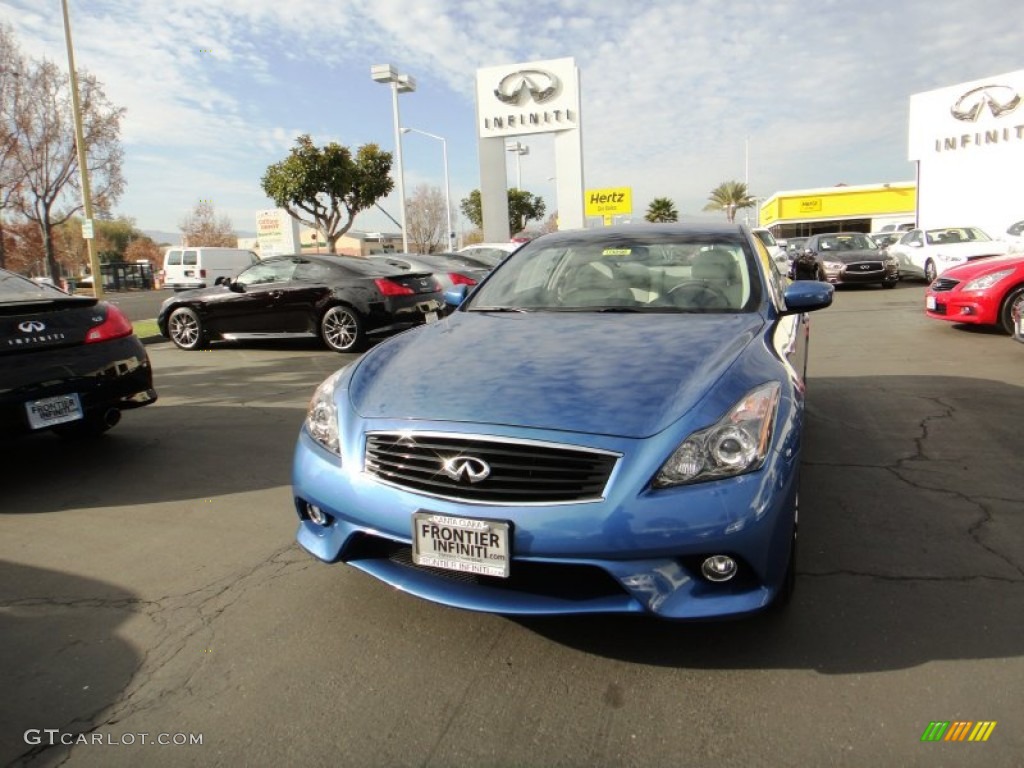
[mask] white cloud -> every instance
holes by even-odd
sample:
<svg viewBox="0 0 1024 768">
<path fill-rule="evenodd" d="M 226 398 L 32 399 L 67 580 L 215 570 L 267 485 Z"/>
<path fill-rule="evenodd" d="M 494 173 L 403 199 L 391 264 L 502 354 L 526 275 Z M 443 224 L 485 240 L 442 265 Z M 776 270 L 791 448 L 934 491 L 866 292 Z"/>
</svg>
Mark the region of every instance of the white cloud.
<svg viewBox="0 0 1024 768">
<path fill-rule="evenodd" d="M 841 1 L 779 0 L 773 3 L 659 0 L 636 3 L 607 3 L 588 0 L 537 0 L 525 6 L 501 0 L 267 0 L 161 0 L 71 0 L 77 63 L 98 75 L 113 102 L 128 108 L 123 127 L 130 186 L 120 207 L 159 228 L 172 228 L 181 214 L 160 213 L 156 200 L 177 209 L 208 193 L 189 186 L 222 186 L 241 210 L 265 205 L 258 180 L 266 166 L 284 156 L 300 132 L 333 137 L 345 145 L 374 140 L 390 150 L 392 129 L 385 95 L 368 80 L 369 65 L 388 61 L 414 74 L 421 86 L 402 114 L 445 123 L 452 154 L 454 200 L 475 187 L 474 77 L 477 67 L 572 55 L 582 71 L 586 177 L 594 186 L 631 185 L 638 207 L 656 196 L 672 196 L 681 212 L 700 210 L 709 190 L 725 179 L 743 179 L 745 142 L 749 140 L 751 189 L 763 195 L 785 188 L 912 178 L 906 159 L 906 108 L 911 93 L 1020 68 L 1017 0 L 978 0 L 970 6 L 971 18 L 1008 23 L 965 23 L 962 0 Z M 62 29 L 36 0 L 0 0 L 0 14 L 12 20 L 26 52 L 64 62 Z M 541 142 L 524 162 L 524 187 L 542 190 L 552 166 L 550 151 Z M 438 183 L 425 163 L 420 172 L 427 183 Z M 181 198 L 147 188 L 174 189 Z"/>
</svg>

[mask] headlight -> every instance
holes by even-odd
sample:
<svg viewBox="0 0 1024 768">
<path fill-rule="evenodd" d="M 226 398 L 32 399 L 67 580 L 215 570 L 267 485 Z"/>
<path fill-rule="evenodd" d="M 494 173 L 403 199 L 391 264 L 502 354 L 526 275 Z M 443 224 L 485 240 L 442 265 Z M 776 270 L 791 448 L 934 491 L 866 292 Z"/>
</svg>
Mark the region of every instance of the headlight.
<svg viewBox="0 0 1024 768">
<path fill-rule="evenodd" d="M 693 433 L 684 440 L 663 465 L 654 479 L 653 485 L 658 488 L 687 484 L 743 474 L 759 469 L 767 456 L 781 389 L 779 382 L 770 382 L 751 391 L 732 407 L 720 421 L 710 427 Z"/>
<path fill-rule="evenodd" d="M 829 271 L 838 271 L 842 269 L 844 264 L 840 262 L 829 261 L 827 260 L 823 262 L 824 268 Z"/>
<path fill-rule="evenodd" d="M 944 254 L 936 254 L 936 259 L 947 263 L 951 262 L 955 262 L 964 260 L 964 257 L 960 256 Z"/>
<path fill-rule="evenodd" d="M 883 258 L 885 265 L 890 266 L 898 266 L 898 260 L 892 255 L 887 254 L 883 256 Z"/>
<path fill-rule="evenodd" d="M 338 415 L 334 397 L 338 380 L 345 369 L 342 368 L 322 382 L 314 393 L 309 403 L 305 425 L 308 432 L 312 438 L 326 449 L 340 457 L 340 447 Z"/>
<path fill-rule="evenodd" d="M 983 290 L 990 288 L 1001 280 L 1012 274 L 1014 270 L 1012 268 L 988 274 L 970 281 L 963 286 L 962 290 L 966 291 Z"/>
</svg>

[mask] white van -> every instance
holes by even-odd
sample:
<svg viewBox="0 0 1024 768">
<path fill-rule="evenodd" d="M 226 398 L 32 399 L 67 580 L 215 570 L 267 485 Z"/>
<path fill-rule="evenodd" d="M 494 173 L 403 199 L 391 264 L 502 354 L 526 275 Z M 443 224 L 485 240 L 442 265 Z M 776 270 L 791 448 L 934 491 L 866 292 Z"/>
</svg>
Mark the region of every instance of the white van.
<svg viewBox="0 0 1024 768">
<path fill-rule="evenodd" d="M 163 276 L 164 286 L 176 290 L 182 290 L 209 287 L 215 285 L 218 278 L 234 278 L 244 269 L 260 260 L 252 251 L 234 248 L 199 246 L 201 247 L 176 247 L 168 249 L 164 257 Z"/>
</svg>

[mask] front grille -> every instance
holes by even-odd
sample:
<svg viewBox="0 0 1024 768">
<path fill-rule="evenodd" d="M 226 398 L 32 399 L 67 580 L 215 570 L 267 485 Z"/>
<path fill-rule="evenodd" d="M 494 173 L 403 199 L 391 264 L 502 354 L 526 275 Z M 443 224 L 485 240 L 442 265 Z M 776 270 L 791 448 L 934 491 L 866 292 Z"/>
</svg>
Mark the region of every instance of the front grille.
<svg viewBox="0 0 1024 768">
<path fill-rule="evenodd" d="M 373 559 L 386 559 L 400 566 L 432 575 L 445 580 L 567 600 L 584 601 L 624 594 L 624 590 L 612 576 L 597 566 L 513 560 L 508 578 L 489 576 L 417 565 L 412 561 L 411 546 L 369 534 L 358 534 L 347 544 L 343 557 L 344 562 Z"/>
<path fill-rule="evenodd" d="M 934 314 L 941 315 L 947 315 L 947 307 L 945 304 L 937 303 L 935 307 L 929 311 Z"/>
<path fill-rule="evenodd" d="M 883 264 L 880 262 L 855 262 L 847 265 L 845 269 L 846 273 L 858 274 L 862 273 L 866 274 L 872 272 L 883 271 Z"/>
<path fill-rule="evenodd" d="M 931 291 L 938 292 L 951 291 L 960 281 L 950 278 L 943 278 L 939 277 L 930 285 Z"/>
<path fill-rule="evenodd" d="M 518 505 L 564 503 L 597 500 L 601 498 L 618 455 L 605 451 L 534 441 L 433 433 L 397 433 L 371 432 L 366 435 L 365 471 L 385 482 L 406 489 L 434 496 L 467 502 Z M 484 465 L 490 473 L 472 483 L 470 475 L 479 476 Z M 446 461 L 453 470 L 464 469 L 453 476 L 444 471 Z M 459 459 L 468 459 L 471 473 Z"/>
</svg>

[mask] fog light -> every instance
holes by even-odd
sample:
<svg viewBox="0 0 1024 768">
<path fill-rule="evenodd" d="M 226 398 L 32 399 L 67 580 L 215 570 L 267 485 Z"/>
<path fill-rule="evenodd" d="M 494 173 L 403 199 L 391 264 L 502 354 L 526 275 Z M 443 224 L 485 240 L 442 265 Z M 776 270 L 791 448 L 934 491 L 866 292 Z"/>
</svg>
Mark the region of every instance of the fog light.
<svg viewBox="0 0 1024 768">
<path fill-rule="evenodd" d="M 972 308 L 970 307 L 964 306 L 960 308 L 960 314 L 963 315 L 969 315 L 973 314 Z"/>
<path fill-rule="evenodd" d="M 729 580 L 734 577 L 737 571 L 737 564 L 735 560 L 728 556 L 722 555 L 715 555 L 704 560 L 701 566 L 702 575 L 709 581 L 714 582 L 724 582 Z"/>
<path fill-rule="evenodd" d="M 315 524 L 326 527 L 330 523 L 331 517 L 317 506 L 312 504 L 307 504 L 307 512 L 310 520 Z"/>
</svg>

